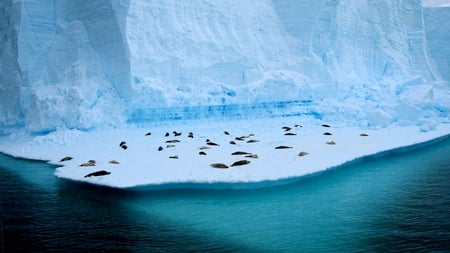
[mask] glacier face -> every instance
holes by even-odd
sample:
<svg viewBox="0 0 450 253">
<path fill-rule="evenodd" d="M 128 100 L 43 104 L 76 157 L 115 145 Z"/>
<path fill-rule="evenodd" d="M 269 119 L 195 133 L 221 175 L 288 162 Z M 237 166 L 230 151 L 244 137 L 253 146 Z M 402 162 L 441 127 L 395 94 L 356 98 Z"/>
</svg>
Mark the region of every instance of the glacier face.
<svg viewBox="0 0 450 253">
<path fill-rule="evenodd" d="M 319 1 L 271 0 L 247 1 L 225 0 L 160 1 L 98 0 L 69 1 L 6 0 L 0 3 L 1 89 L 0 125 L 3 133 L 20 126 L 31 132 L 53 131 L 59 127 L 86 129 L 107 125 L 115 126 L 128 122 L 156 121 L 163 118 L 161 112 L 172 112 L 178 118 L 200 118 L 252 114 L 252 108 L 258 108 L 254 113 L 264 116 L 266 111 L 306 101 L 307 112 L 329 121 L 340 121 L 372 127 L 382 127 L 395 122 L 419 122 L 425 130 L 431 128 L 436 118 L 447 118 L 450 107 L 448 99 L 448 51 L 440 51 L 449 35 L 445 29 L 440 29 L 428 8 L 423 9 L 420 0 L 388 1 L 323 0 Z M 443 20 L 450 15 L 449 8 L 442 8 L 438 16 Z M 289 115 L 294 110 L 287 109 Z"/>
<path fill-rule="evenodd" d="M 450 10 L 450 6 L 446 7 L 436 8 L 424 8 L 424 16 L 425 30 L 427 42 L 429 46 L 430 55 L 434 60 L 435 66 L 444 80 L 450 81 L 450 45 L 446 42 L 450 41 L 450 33 L 448 27 L 450 27 L 450 20 L 449 16 Z"/>
<path fill-rule="evenodd" d="M 20 4 L 12 4 L 12 0 L 0 2 L 0 102 L 0 127 L 11 126 L 17 126 L 21 124 L 20 96 L 21 92 L 22 76 L 19 65 L 17 60 L 18 56 L 18 46 L 17 48 L 18 33 L 16 25 L 19 23 L 18 17 L 14 14 L 20 13 Z"/>
</svg>

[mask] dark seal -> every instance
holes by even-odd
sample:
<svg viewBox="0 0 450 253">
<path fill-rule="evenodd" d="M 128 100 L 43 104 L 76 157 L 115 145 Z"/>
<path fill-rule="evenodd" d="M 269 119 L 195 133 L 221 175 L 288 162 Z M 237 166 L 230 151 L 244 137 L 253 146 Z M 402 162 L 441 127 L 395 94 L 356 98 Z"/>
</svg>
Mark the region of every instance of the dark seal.
<svg viewBox="0 0 450 253">
<path fill-rule="evenodd" d="M 250 163 L 250 161 L 246 160 L 240 160 L 235 162 L 230 166 L 232 167 L 236 166 L 240 166 L 245 165 Z"/>
<path fill-rule="evenodd" d="M 111 174 L 112 173 L 104 170 L 98 170 L 100 171 L 96 171 L 88 174 L 83 177 L 87 178 L 86 177 L 98 176 L 102 176 Z"/>
</svg>

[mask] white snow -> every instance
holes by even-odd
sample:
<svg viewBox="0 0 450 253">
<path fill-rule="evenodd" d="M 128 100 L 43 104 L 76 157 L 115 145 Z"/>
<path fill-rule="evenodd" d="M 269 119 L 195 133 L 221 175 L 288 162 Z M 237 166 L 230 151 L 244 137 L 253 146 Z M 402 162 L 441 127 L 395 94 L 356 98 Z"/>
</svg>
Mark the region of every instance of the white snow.
<svg viewBox="0 0 450 253">
<path fill-rule="evenodd" d="M 56 169 L 55 175 L 62 178 L 118 188 L 143 189 L 178 187 L 185 183 L 195 183 L 190 187 L 220 187 L 224 188 L 245 187 L 263 186 L 284 183 L 312 173 L 319 172 L 365 156 L 376 154 L 380 152 L 417 144 L 450 134 L 450 124 L 439 124 L 434 130 L 425 132 L 414 126 L 405 127 L 391 126 L 378 130 L 364 129 L 339 125 L 328 127 L 320 126 L 324 123 L 309 117 L 290 117 L 286 118 L 263 119 L 215 122 L 197 121 L 163 124 L 158 126 L 99 129 L 87 132 L 72 130 L 60 130 L 43 136 L 33 137 L 25 136 L 10 136 L 9 140 L 5 138 L 1 140 L 0 151 L 21 157 L 46 160 L 53 164 L 64 165 Z M 85 177 L 86 174 L 105 169 L 112 174 L 96 177 Z M 242 155 L 230 155 L 237 150 L 257 154 L 257 158 L 249 158 Z M 225 163 L 230 168 L 222 169 L 210 167 L 214 163 Z M 247 160 L 251 163 L 241 166 L 229 166 L 239 160 Z M 79 166 L 89 160 L 96 160 L 96 166 L 85 167 Z M 207 139 L 221 146 L 210 146 L 205 143 Z M 60 162 L 64 156 L 72 156 L 73 160 Z M 128 148 L 125 150 L 118 145 L 124 140 Z M 249 136 L 242 142 L 234 138 L 242 136 Z M 282 145 L 292 147 L 288 149 L 274 149 Z M 181 136 L 173 136 L 173 131 L 182 132 Z M 282 126 L 289 126 L 293 130 L 285 131 Z M 174 139 L 181 141 L 177 143 L 166 143 Z M 110 164 L 110 160 L 116 160 L 120 164 Z M 188 138 L 189 131 L 194 134 L 194 138 Z M 299 152 L 307 152 L 307 155 L 299 156 Z M 247 143 L 248 140 L 256 140 L 260 142 Z M 288 132 L 297 134 L 290 136 L 284 134 Z M 208 155 L 198 155 L 202 150 Z M 165 137 L 166 132 L 170 133 L 170 137 Z M 323 135 L 326 131 L 333 135 Z M 229 143 L 235 140 L 236 146 Z M 160 145 L 164 149 L 158 152 Z M 178 155 L 178 159 L 169 158 Z M 200 150 L 207 145 L 208 149 Z M 336 144 L 326 144 L 332 141 Z M 226 135 L 224 131 L 231 133 Z"/>
</svg>

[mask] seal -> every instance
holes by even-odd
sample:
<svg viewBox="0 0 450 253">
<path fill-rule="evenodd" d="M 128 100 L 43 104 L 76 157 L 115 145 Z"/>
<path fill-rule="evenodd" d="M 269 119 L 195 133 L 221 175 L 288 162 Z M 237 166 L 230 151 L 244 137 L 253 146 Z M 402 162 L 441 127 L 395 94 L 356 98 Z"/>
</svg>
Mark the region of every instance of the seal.
<svg viewBox="0 0 450 253">
<path fill-rule="evenodd" d="M 161 147 L 160 145 L 158 148 L 158 151 L 162 151 L 163 149 L 162 145 Z"/>
<path fill-rule="evenodd" d="M 360 136 L 367 137 L 368 135 L 369 134 L 363 133 L 361 133 Z"/>
<path fill-rule="evenodd" d="M 232 167 L 236 166 L 240 166 L 245 165 L 250 163 L 250 161 L 246 160 L 240 160 L 235 162 L 230 166 Z"/>
<path fill-rule="evenodd" d="M 325 132 L 325 133 L 322 134 L 324 135 L 333 135 L 329 132 Z"/>
<path fill-rule="evenodd" d="M 119 162 L 115 160 L 110 160 L 109 163 L 114 164 L 119 164 Z"/>
<path fill-rule="evenodd" d="M 276 149 L 288 149 L 293 148 L 293 147 L 281 145 L 282 146 L 278 146 L 274 148 Z"/>
<path fill-rule="evenodd" d="M 331 126 L 327 124 L 323 124 L 320 126 L 325 127 L 329 127 Z"/>
<path fill-rule="evenodd" d="M 193 132 L 189 132 L 188 137 L 190 138 L 194 138 L 194 136 Z"/>
<path fill-rule="evenodd" d="M 67 156 L 65 157 L 64 157 L 58 162 L 61 162 L 68 161 L 73 159 L 73 157 Z"/>
<path fill-rule="evenodd" d="M 252 154 L 247 152 L 241 151 L 237 151 L 235 152 L 234 152 L 230 155 L 247 155 Z"/>
<path fill-rule="evenodd" d="M 330 145 L 334 145 L 337 143 L 334 141 L 329 141 L 327 142 L 326 143 L 326 144 Z"/>
<path fill-rule="evenodd" d="M 233 145 L 236 145 L 236 143 L 237 142 L 233 141 L 228 142 Z"/>
<path fill-rule="evenodd" d="M 291 127 L 285 126 L 283 126 L 282 129 L 287 132 L 288 131 L 292 130 L 291 129 Z"/>
<path fill-rule="evenodd" d="M 96 161 L 94 160 L 90 160 L 86 162 L 79 165 L 79 166 L 83 167 L 94 166 L 96 165 Z"/>
<path fill-rule="evenodd" d="M 171 159 L 178 159 L 179 158 L 178 155 L 173 155 L 168 157 Z"/>
<path fill-rule="evenodd" d="M 298 156 L 305 156 L 309 154 L 308 152 L 302 151 L 300 152 L 299 152 Z"/>
<path fill-rule="evenodd" d="M 293 136 L 298 135 L 296 133 L 288 132 L 289 133 L 285 133 L 284 135 L 289 136 Z"/>
<path fill-rule="evenodd" d="M 207 155 L 207 153 L 203 151 L 201 151 L 200 150 L 199 155 Z"/>
<path fill-rule="evenodd" d="M 88 174 L 83 177 L 87 178 L 86 177 L 98 176 L 102 176 L 111 174 L 112 173 L 104 170 L 98 170 L 100 171 L 96 171 Z"/>
<path fill-rule="evenodd" d="M 174 136 L 180 136 L 183 134 L 180 132 L 173 131 Z"/>
<path fill-rule="evenodd" d="M 248 140 L 247 143 L 256 143 L 261 141 L 254 139 L 250 139 L 252 140 Z"/>
<path fill-rule="evenodd" d="M 150 136 L 151 134 L 151 132 L 148 132 L 144 135 L 146 136 Z"/>
<path fill-rule="evenodd" d="M 219 144 L 209 141 L 205 144 L 212 146 L 221 146 Z"/>
<path fill-rule="evenodd" d="M 214 168 L 225 169 L 229 168 L 228 166 L 222 163 L 214 163 L 209 165 Z"/>
<path fill-rule="evenodd" d="M 225 136 L 226 135 L 230 135 L 228 131 L 224 131 Z"/>
<path fill-rule="evenodd" d="M 256 154 L 248 154 L 250 155 L 245 155 L 245 157 L 250 158 L 252 158 L 257 159 L 258 157 L 258 155 Z"/>
</svg>

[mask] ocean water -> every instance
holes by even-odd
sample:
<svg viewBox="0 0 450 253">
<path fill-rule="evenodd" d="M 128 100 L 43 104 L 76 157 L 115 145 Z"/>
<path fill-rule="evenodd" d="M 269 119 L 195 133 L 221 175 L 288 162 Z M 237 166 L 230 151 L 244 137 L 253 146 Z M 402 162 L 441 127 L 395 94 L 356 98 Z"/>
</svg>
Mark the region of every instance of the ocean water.
<svg viewBox="0 0 450 253">
<path fill-rule="evenodd" d="M 75 183 L 59 179 L 53 176 L 54 167 L 43 162 L 18 159 L 0 154 L 0 252 L 205 252 L 350 252 L 450 252 L 450 137 L 438 143 L 405 152 L 391 153 L 381 157 L 366 158 L 358 162 L 312 176 L 301 178 L 297 182 L 282 186 L 243 190 L 180 189 L 139 192 L 124 191 Z"/>
</svg>

